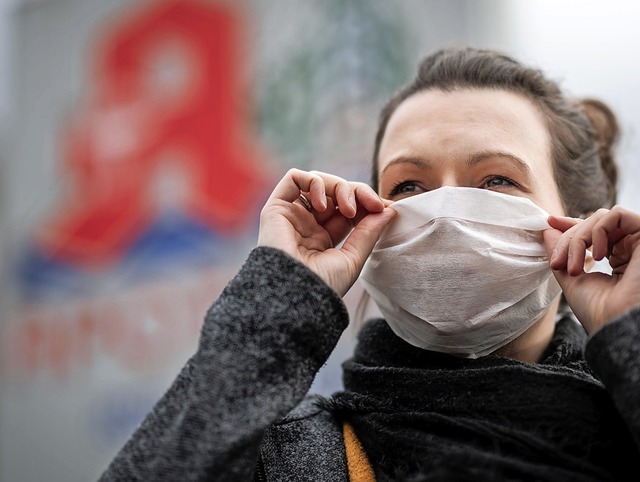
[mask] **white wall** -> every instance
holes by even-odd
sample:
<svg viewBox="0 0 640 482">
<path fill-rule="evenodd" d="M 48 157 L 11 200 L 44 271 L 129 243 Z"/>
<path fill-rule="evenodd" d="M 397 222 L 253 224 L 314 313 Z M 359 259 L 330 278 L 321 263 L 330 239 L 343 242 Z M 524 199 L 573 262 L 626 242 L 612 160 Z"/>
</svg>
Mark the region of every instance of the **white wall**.
<svg viewBox="0 0 640 482">
<path fill-rule="evenodd" d="M 9 81 L 7 73 L 9 69 L 12 44 L 10 31 L 11 27 L 11 14 L 16 0 L 0 0 L 0 121 L 8 115 L 10 106 Z"/>
<path fill-rule="evenodd" d="M 619 203 L 640 212 L 640 196 L 637 189 L 640 179 L 640 165 L 637 161 L 640 145 L 638 134 L 640 130 L 640 92 L 638 88 L 640 81 L 640 30 L 638 23 L 640 16 L 640 3 L 632 0 L 562 0 L 501 0 L 499 3 L 504 12 L 504 23 L 483 34 L 482 41 L 489 46 L 503 49 L 525 62 L 538 66 L 556 80 L 571 94 L 577 97 L 593 96 L 609 104 L 619 117 L 622 133 L 618 156 L 621 173 Z"/>
</svg>

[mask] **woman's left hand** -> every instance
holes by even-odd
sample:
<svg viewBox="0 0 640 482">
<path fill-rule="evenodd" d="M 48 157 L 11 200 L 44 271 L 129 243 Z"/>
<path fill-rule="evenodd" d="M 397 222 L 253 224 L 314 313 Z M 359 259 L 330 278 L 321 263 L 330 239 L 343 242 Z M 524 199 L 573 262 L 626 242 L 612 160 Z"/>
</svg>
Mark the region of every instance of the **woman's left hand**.
<svg viewBox="0 0 640 482">
<path fill-rule="evenodd" d="M 552 228 L 544 231 L 544 239 L 550 259 L 550 265 L 563 291 L 567 301 L 575 315 L 589 333 L 594 332 L 618 316 L 640 305 L 640 215 L 615 205 L 611 210 L 601 209 L 585 220 L 556 216 L 550 216 L 548 221 Z M 584 272 L 586 250 L 591 247 L 594 260 L 598 261 L 607 258 L 612 268 L 611 275 L 599 272 Z"/>
</svg>

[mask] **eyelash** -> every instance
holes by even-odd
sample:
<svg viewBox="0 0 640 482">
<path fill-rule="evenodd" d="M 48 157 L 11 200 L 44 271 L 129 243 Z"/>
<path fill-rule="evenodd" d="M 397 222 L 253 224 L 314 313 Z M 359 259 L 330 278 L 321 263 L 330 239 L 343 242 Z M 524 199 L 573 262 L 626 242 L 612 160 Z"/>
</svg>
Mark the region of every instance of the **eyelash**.
<svg viewBox="0 0 640 482">
<path fill-rule="evenodd" d="M 396 181 L 389 194 L 391 196 L 402 194 L 401 192 L 402 188 L 412 184 L 417 184 L 417 181 L 414 181 L 405 179 L 401 179 Z M 487 183 L 493 180 L 500 180 L 505 181 L 511 186 L 504 186 L 507 187 L 513 187 L 520 188 L 520 186 L 517 182 L 510 178 L 506 176 L 502 175 L 494 175 L 485 177 L 484 183 Z"/>
<path fill-rule="evenodd" d="M 519 189 L 520 185 L 517 182 L 510 178 L 506 176 L 502 175 L 491 175 L 493 176 L 488 176 L 484 182 L 488 182 L 492 180 L 499 179 L 505 181 L 511 185 L 513 187 L 518 187 Z"/>
<path fill-rule="evenodd" d="M 401 189 L 407 185 L 416 183 L 416 181 L 414 181 L 403 179 L 399 179 L 401 180 L 396 181 L 393 186 L 389 194 L 391 196 L 393 196 L 401 194 Z"/>
</svg>

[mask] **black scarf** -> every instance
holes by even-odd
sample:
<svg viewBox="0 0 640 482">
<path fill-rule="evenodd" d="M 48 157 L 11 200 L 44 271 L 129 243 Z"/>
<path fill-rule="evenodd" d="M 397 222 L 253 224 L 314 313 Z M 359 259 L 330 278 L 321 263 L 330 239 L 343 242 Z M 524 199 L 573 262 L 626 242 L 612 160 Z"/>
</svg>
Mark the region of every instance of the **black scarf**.
<svg viewBox="0 0 640 482">
<path fill-rule="evenodd" d="M 593 376 L 581 355 L 586 336 L 581 326 L 567 317 L 557 324 L 555 335 L 540 364 L 529 364 L 494 355 L 471 360 L 419 349 L 398 338 L 383 320 L 373 320 L 362 328 L 354 356 L 343 364 L 345 391 L 334 395 L 326 404 L 338 417 L 351 423 L 371 462 L 378 481 L 393 480 L 421 481 L 444 480 L 527 480 L 582 481 L 625 480 L 624 473 L 638 474 L 638 466 L 628 467 L 638 456 L 633 442 L 602 385 Z"/>
</svg>

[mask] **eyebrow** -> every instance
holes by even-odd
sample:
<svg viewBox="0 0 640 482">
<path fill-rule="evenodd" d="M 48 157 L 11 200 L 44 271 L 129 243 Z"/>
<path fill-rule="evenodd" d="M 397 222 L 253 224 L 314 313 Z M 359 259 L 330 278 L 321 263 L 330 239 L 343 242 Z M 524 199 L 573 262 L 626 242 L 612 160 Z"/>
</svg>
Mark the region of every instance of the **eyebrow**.
<svg viewBox="0 0 640 482">
<path fill-rule="evenodd" d="M 526 176 L 530 176 L 532 173 L 530 166 L 525 161 L 514 155 L 503 151 L 481 151 L 470 156 L 467 161 L 467 165 L 471 167 L 487 159 L 498 157 L 511 161 L 512 164 L 516 164 L 519 169 L 521 169 Z"/>
<path fill-rule="evenodd" d="M 471 167 L 485 160 L 498 157 L 506 159 L 523 171 L 524 176 L 531 176 L 532 172 L 530 167 L 525 161 L 514 155 L 503 151 L 483 151 L 472 154 L 466 161 L 468 166 Z M 405 157 L 402 157 L 389 162 L 380 173 L 381 176 L 393 165 L 405 163 L 411 164 L 423 170 L 427 170 L 431 168 L 430 162 L 425 160 Z"/>
<path fill-rule="evenodd" d="M 414 158 L 400 157 L 402 158 L 395 159 L 391 161 L 384 167 L 380 173 L 382 176 L 388 169 L 394 165 L 406 163 L 411 164 L 421 169 L 426 170 L 431 168 L 430 162 Z"/>
</svg>

